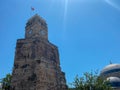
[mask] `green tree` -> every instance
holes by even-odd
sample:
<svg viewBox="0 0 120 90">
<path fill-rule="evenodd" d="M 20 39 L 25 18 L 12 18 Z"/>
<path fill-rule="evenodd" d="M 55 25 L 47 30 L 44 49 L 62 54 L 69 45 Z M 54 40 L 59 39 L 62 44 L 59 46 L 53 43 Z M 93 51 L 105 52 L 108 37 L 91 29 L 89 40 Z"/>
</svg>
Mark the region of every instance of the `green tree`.
<svg viewBox="0 0 120 90">
<path fill-rule="evenodd" d="M 7 74 L 6 77 L 1 80 L 2 85 L 2 89 L 5 90 L 10 90 L 10 87 L 12 75 L 11 74 Z"/>
<path fill-rule="evenodd" d="M 104 80 L 100 77 L 99 77 L 97 73 L 93 74 L 91 71 L 91 73 L 87 72 L 85 73 L 84 73 L 83 77 L 79 77 L 78 75 L 76 76 L 73 83 L 72 82 L 72 86 L 76 89 L 74 90 L 113 90 L 109 84 L 108 83 L 109 81 Z"/>
</svg>

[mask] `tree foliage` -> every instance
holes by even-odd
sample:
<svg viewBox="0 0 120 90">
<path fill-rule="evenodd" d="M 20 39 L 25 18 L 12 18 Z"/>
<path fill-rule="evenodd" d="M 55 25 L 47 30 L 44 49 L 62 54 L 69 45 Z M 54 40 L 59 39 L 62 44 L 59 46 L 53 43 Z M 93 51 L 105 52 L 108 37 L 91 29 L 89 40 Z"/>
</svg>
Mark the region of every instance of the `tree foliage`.
<svg viewBox="0 0 120 90">
<path fill-rule="evenodd" d="M 102 78 L 97 75 L 97 73 L 93 74 L 91 71 L 91 73 L 87 72 L 85 73 L 84 73 L 83 77 L 79 77 L 78 75 L 76 76 L 73 83 L 72 84 L 75 90 L 113 90 L 109 84 L 108 85 L 108 81 L 102 79 Z"/>
<path fill-rule="evenodd" d="M 1 80 L 2 85 L 2 89 L 6 90 L 10 90 L 10 87 L 12 75 L 11 74 L 7 74 L 6 77 Z"/>
</svg>

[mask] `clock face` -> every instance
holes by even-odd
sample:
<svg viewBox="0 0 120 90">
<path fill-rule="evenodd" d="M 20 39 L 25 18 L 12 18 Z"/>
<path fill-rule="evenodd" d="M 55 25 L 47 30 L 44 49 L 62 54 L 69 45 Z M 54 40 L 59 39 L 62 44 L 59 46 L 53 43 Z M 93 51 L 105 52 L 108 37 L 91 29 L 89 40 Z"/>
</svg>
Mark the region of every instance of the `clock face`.
<svg viewBox="0 0 120 90">
<path fill-rule="evenodd" d="M 27 33 L 32 34 L 32 30 L 28 30 L 30 31 Z"/>
<path fill-rule="evenodd" d="M 47 33 L 43 30 L 40 30 L 40 35 L 45 35 Z"/>
</svg>

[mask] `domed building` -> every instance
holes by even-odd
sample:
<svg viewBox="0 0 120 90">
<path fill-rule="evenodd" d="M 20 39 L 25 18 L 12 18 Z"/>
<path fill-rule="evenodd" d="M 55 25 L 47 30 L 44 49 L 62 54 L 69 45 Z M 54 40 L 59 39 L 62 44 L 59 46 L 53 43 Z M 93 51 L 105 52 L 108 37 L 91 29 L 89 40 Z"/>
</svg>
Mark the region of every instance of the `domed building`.
<svg viewBox="0 0 120 90">
<path fill-rule="evenodd" d="M 120 90 L 120 64 L 111 64 L 103 68 L 100 74 L 100 75 L 103 79 L 108 80 L 110 85 L 115 89 L 113 90 Z"/>
</svg>

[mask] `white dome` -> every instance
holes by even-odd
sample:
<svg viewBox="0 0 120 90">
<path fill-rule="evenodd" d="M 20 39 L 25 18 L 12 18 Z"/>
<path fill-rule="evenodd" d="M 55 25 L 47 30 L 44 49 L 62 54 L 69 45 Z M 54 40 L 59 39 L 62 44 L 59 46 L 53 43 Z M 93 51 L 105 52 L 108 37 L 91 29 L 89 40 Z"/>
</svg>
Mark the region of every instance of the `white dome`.
<svg viewBox="0 0 120 90">
<path fill-rule="evenodd" d="M 120 82 L 120 78 L 116 77 L 108 77 L 107 80 L 111 82 Z"/>
<path fill-rule="evenodd" d="M 108 80 L 110 85 L 114 88 L 120 88 L 120 78 L 116 77 L 108 77 L 107 80 Z"/>
<path fill-rule="evenodd" d="M 111 64 L 109 65 L 104 68 L 103 69 L 101 72 L 101 74 L 109 71 L 114 70 L 120 71 L 120 64 Z"/>
</svg>

